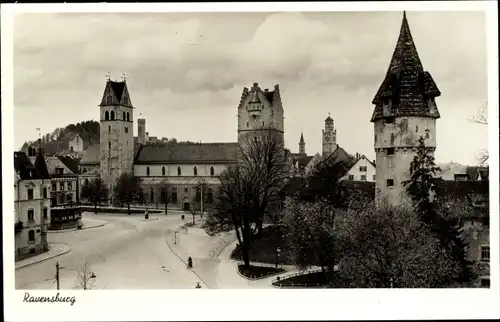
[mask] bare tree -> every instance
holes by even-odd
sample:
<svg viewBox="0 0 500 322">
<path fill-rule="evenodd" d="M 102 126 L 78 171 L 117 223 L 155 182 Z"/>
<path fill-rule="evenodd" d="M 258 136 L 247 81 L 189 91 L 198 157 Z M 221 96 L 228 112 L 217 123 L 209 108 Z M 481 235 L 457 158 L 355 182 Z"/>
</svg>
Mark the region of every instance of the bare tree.
<svg viewBox="0 0 500 322">
<path fill-rule="evenodd" d="M 482 125 L 488 125 L 488 102 L 486 102 L 480 109 L 479 107 L 478 113 L 474 116 L 469 117 L 468 119 L 470 122 Z M 478 160 L 481 166 L 482 165 L 486 165 L 489 159 L 489 154 L 487 150 L 486 150 L 479 152 Z"/>
<path fill-rule="evenodd" d="M 164 203 L 165 209 L 165 214 L 169 213 L 168 212 L 167 205 L 172 201 L 171 194 L 171 186 L 167 179 L 163 179 L 159 184 L 160 192 L 160 200 Z"/>
<path fill-rule="evenodd" d="M 77 271 L 77 279 L 78 287 L 83 288 L 83 290 L 90 290 L 92 287 L 95 281 L 96 276 L 95 273 L 90 270 L 90 266 L 86 260 L 85 262 Z"/>
</svg>

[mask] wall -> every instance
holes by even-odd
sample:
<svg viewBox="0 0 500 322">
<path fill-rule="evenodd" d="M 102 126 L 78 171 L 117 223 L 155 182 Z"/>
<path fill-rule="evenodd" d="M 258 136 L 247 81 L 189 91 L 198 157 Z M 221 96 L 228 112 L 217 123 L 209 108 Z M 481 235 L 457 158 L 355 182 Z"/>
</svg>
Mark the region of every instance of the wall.
<svg viewBox="0 0 500 322">
<path fill-rule="evenodd" d="M 369 182 L 374 182 L 375 180 L 376 173 L 376 169 L 371 162 L 369 162 L 366 158 L 362 157 L 362 158 L 357 161 L 357 162 L 347 173 L 341 180 L 345 180 L 362 181 L 361 179 L 361 175 L 366 175 L 366 180 L 363 180 Z M 366 167 L 367 171 L 365 172 L 360 171 L 360 167 Z M 351 174 L 353 177 L 351 180 L 349 177 Z"/>
<path fill-rule="evenodd" d="M 79 137 L 81 136 L 76 135 L 73 139 L 69 141 L 69 148 L 70 152 L 72 150 L 75 152 L 82 152 L 83 150 L 83 140 Z"/>
<path fill-rule="evenodd" d="M 469 242 L 468 249 L 468 259 L 476 263 L 476 270 L 479 278 L 478 285 L 479 287 L 481 278 L 490 278 L 490 267 L 489 262 L 481 262 L 481 245 L 490 246 L 489 235 L 490 234 L 489 227 L 485 225 L 479 221 L 467 221 L 464 225 L 463 229 L 467 237 L 467 241 Z"/>
<path fill-rule="evenodd" d="M 52 186 L 51 191 L 51 197 L 56 197 L 56 205 L 66 204 L 71 203 L 75 203 L 77 199 L 77 191 L 76 189 L 77 181 L 76 177 L 71 177 L 67 178 L 52 178 L 51 181 Z M 62 194 L 64 197 L 63 201 L 60 200 Z M 56 191 L 52 188 L 55 183 Z M 71 199 L 68 199 L 68 195 L 72 194 L 71 195 Z M 62 188 L 61 186 L 62 183 Z"/>
<path fill-rule="evenodd" d="M 196 165 L 197 171 L 197 176 L 205 176 L 210 177 L 210 168 L 213 167 L 214 169 L 214 176 L 220 175 L 230 164 L 152 164 L 148 165 L 142 164 L 134 164 L 134 175 L 140 177 L 147 177 L 147 169 L 149 166 L 150 172 L 150 177 L 194 177 L 194 168 Z M 181 176 L 178 176 L 177 170 L 179 166 L 181 169 Z M 165 176 L 163 176 L 162 171 L 162 167 L 165 167 Z"/>
</svg>

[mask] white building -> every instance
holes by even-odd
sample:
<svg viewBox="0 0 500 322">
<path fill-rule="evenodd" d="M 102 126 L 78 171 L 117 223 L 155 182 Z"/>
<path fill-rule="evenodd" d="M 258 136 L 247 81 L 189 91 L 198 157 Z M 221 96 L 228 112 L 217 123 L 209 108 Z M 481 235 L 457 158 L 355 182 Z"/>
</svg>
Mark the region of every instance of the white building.
<svg viewBox="0 0 500 322">
<path fill-rule="evenodd" d="M 375 182 L 376 167 L 374 163 L 366 158 L 366 156 L 357 154 L 356 157 L 356 163 L 352 166 L 341 180 L 360 181 Z"/>
<path fill-rule="evenodd" d="M 69 151 L 78 153 L 83 152 L 84 148 L 83 145 L 83 141 L 79 134 L 77 133 L 70 139 L 68 144 L 69 146 Z"/>
</svg>

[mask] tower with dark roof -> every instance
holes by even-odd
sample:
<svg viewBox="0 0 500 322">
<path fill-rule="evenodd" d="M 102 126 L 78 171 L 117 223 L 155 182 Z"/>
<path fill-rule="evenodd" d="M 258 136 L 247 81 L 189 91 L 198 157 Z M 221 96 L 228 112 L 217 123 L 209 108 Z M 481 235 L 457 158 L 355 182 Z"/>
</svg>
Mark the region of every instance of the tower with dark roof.
<svg viewBox="0 0 500 322">
<path fill-rule="evenodd" d="M 323 147 L 322 152 L 323 156 L 326 156 L 334 152 L 337 147 L 336 138 L 336 130 L 334 127 L 334 121 L 329 115 L 325 120 L 325 127 L 322 131 L 322 139 Z"/>
<path fill-rule="evenodd" d="M 303 133 L 301 133 L 301 135 L 299 143 L 299 154 L 306 154 L 305 145 L 304 136 L 303 138 Z"/>
<path fill-rule="evenodd" d="M 263 90 L 259 87 L 258 83 L 254 83 L 251 89 L 244 88 L 238 108 L 238 142 L 241 142 L 248 135 L 257 137 L 262 133 L 270 131 L 277 133 L 284 141 L 284 112 L 280 94 L 279 85 L 274 85 L 274 92 L 267 89 Z"/>
<path fill-rule="evenodd" d="M 405 13 L 404 12 L 399 36 L 387 73 L 381 85 L 372 102 L 375 106 L 371 120 L 374 124 L 374 146 L 376 154 L 376 186 L 375 201 L 378 206 L 395 206 L 404 205 L 409 202 L 404 184 L 410 177 L 410 164 L 416 153 L 419 138 L 424 137 L 426 146 L 433 153 L 436 147 L 436 121 L 440 116 L 434 99 L 440 96 L 440 92 L 430 74 L 424 69 L 419 57 L 413 40 Z"/>
<path fill-rule="evenodd" d="M 108 79 L 105 88 L 100 107 L 100 170 L 101 176 L 107 187 L 112 189 L 118 178 L 123 172 L 133 172 L 134 145 L 133 134 L 133 112 L 134 108 L 131 102 L 125 78 L 120 82 L 112 81 Z"/>
</svg>

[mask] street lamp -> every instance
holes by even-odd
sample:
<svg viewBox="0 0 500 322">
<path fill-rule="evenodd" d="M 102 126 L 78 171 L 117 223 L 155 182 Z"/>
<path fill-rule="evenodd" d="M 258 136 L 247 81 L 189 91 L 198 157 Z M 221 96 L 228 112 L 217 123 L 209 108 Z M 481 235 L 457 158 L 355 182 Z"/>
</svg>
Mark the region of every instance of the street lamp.
<svg viewBox="0 0 500 322">
<path fill-rule="evenodd" d="M 278 266 L 278 260 L 280 255 L 281 249 L 278 247 L 277 246 L 276 253 L 276 260 L 275 267 L 277 270 Z"/>
<path fill-rule="evenodd" d="M 176 242 L 176 238 L 178 231 L 174 231 L 174 244 L 178 244 Z"/>
</svg>

